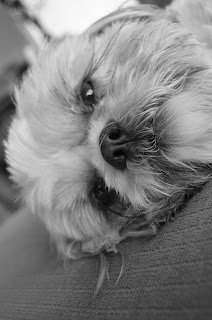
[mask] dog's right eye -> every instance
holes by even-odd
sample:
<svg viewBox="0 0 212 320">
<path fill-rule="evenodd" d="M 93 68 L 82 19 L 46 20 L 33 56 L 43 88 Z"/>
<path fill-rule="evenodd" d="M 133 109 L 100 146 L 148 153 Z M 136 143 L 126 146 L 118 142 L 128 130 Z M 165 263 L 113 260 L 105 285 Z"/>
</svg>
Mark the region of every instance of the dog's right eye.
<svg viewBox="0 0 212 320">
<path fill-rule="evenodd" d="M 89 107 L 93 108 L 96 102 L 95 92 L 94 91 L 94 87 L 91 81 L 83 81 L 81 87 L 80 93 L 81 99 L 84 105 Z"/>
</svg>

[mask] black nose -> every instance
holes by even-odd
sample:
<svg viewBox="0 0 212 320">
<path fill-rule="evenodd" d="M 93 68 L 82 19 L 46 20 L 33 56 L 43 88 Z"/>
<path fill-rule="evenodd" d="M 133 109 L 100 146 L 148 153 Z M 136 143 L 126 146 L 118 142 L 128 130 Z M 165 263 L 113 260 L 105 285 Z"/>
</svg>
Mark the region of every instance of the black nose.
<svg viewBox="0 0 212 320">
<path fill-rule="evenodd" d="M 108 163 L 115 168 L 122 170 L 126 168 L 126 162 L 129 152 L 129 142 L 130 144 L 129 138 L 124 131 L 118 124 L 114 122 L 106 126 L 102 131 L 99 138 L 99 142 L 102 155 L 106 162 Z"/>
</svg>

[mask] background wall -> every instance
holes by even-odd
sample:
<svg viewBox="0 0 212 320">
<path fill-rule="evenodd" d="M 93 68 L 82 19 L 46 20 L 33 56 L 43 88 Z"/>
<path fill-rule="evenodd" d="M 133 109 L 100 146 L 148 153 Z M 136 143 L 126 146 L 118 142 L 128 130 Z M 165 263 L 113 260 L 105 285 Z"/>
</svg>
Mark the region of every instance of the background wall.
<svg viewBox="0 0 212 320">
<path fill-rule="evenodd" d="M 23 53 L 23 49 L 27 43 L 27 40 L 25 36 L 24 37 L 24 32 L 19 28 L 17 26 L 12 18 L 4 8 L 0 6 L 0 72 L 7 66 L 12 63 L 22 61 L 24 57 Z"/>
</svg>

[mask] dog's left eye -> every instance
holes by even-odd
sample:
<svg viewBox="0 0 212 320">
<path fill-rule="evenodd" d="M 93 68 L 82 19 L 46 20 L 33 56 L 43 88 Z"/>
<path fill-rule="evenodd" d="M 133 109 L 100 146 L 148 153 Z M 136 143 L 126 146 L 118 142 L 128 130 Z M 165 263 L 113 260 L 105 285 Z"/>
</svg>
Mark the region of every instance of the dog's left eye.
<svg viewBox="0 0 212 320">
<path fill-rule="evenodd" d="M 93 84 L 90 82 L 92 81 L 83 81 L 82 84 L 81 89 L 81 93 L 80 93 L 82 101 L 86 106 L 91 107 L 96 103 L 96 99 Z"/>
</svg>

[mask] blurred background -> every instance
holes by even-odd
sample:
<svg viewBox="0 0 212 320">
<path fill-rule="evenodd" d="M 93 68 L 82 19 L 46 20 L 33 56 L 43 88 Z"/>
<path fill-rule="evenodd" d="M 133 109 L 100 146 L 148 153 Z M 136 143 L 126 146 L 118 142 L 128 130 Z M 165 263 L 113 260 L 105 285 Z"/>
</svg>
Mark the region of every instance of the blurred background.
<svg viewBox="0 0 212 320">
<path fill-rule="evenodd" d="M 14 87 L 22 78 L 26 70 L 32 63 L 38 51 L 42 46 L 45 41 L 55 37 L 59 37 L 65 33 L 76 33 L 81 32 L 98 19 L 116 9 L 126 1 L 122 0 L 25 0 L 0 0 L 0 224 L 8 217 L 16 212 L 20 205 L 20 201 L 18 201 L 18 192 L 17 187 L 13 185 L 8 176 L 7 168 L 5 159 L 3 142 L 7 135 L 8 128 L 15 111 L 15 106 L 13 96 L 13 91 Z M 142 0 L 137 2 L 156 4 L 163 7 L 172 0 Z M 131 4 L 137 1 L 127 1 Z"/>
</svg>

